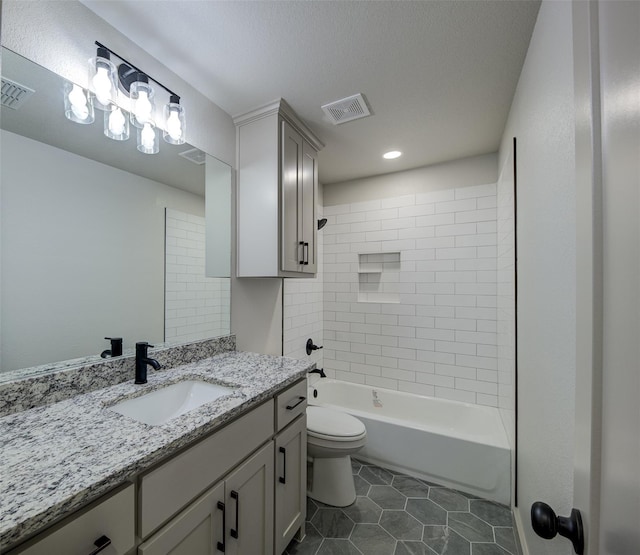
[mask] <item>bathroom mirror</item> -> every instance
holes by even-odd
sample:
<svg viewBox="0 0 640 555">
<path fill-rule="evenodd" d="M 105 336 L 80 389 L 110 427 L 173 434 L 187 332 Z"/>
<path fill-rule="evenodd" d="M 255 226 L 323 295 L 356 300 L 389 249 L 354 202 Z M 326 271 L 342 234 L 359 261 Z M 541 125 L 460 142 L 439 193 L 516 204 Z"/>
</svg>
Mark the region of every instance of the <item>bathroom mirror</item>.
<svg viewBox="0 0 640 555">
<path fill-rule="evenodd" d="M 168 302 L 187 298 L 192 288 L 190 273 L 200 272 L 190 263 L 204 252 L 205 187 L 216 199 L 216 214 L 230 213 L 231 167 L 188 144 L 173 146 L 161 140 L 160 154 L 146 155 L 137 151 L 134 127 L 128 141 L 114 141 L 103 135 L 103 112 L 96 110 L 96 122 L 84 126 L 65 119 L 63 107 L 63 78 L 9 50 L 2 48 L 2 78 L 35 90 L 16 110 L 3 106 L 0 116 L 1 197 L 0 372 L 32 367 L 101 353 L 110 346 L 104 337 L 123 337 L 125 352 L 138 341 L 165 342 L 165 330 L 173 325 L 174 334 L 166 340 L 177 343 L 203 338 L 203 334 L 229 334 L 229 277 L 230 242 L 222 243 L 219 237 L 229 237 L 230 230 L 223 228 L 216 235 L 216 258 L 215 286 L 207 285 L 191 296 L 216 312 L 216 325 L 207 332 L 192 305 Z M 225 226 L 231 220 L 217 217 Z"/>
</svg>

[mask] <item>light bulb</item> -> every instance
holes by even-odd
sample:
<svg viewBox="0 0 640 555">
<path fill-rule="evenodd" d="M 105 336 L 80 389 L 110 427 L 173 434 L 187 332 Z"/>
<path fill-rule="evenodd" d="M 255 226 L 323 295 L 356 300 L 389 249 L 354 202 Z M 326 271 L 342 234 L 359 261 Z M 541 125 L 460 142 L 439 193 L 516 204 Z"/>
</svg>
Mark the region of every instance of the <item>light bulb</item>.
<svg viewBox="0 0 640 555">
<path fill-rule="evenodd" d="M 109 130 L 113 135 L 121 136 L 124 132 L 126 120 L 120 108 L 116 108 L 114 111 L 109 114 L 109 118 L 108 122 Z"/>
<path fill-rule="evenodd" d="M 179 141 L 182 136 L 182 124 L 178 115 L 177 110 L 171 110 L 168 118 L 166 123 L 167 125 L 167 131 L 170 137 L 175 141 Z"/>
<path fill-rule="evenodd" d="M 87 105 L 87 99 L 83 89 L 74 83 L 73 87 L 68 96 L 72 111 L 76 118 L 80 120 L 86 120 L 89 115 L 89 109 Z"/>
<path fill-rule="evenodd" d="M 112 86 L 108 71 L 106 67 L 98 67 L 95 75 L 92 80 L 93 87 L 98 101 L 105 106 L 111 102 L 111 96 Z"/>
<path fill-rule="evenodd" d="M 145 123 L 141 132 L 141 142 L 143 147 L 147 150 L 153 150 L 155 141 L 155 133 L 153 129 L 149 123 Z"/>
<path fill-rule="evenodd" d="M 149 121 L 151 115 L 152 107 L 151 103 L 149 100 L 148 95 L 146 91 L 140 90 L 138 93 L 138 97 L 135 102 L 134 112 L 136 120 L 140 123 L 144 124 Z"/>
</svg>

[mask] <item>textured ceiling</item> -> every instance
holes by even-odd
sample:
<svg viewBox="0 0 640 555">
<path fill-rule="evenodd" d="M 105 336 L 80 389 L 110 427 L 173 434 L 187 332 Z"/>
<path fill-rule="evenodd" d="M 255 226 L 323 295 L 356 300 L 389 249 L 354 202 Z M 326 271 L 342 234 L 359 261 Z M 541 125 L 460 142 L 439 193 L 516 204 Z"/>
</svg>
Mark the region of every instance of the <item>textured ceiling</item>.
<svg viewBox="0 0 640 555">
<path fill-rule="evenodd" d="M 539 0 L 343 1 L 219 1 L 83 0 L 84 4 L 130 38 L 230 114 L 236 116 L 283 96 L 326 145 L 320 156 L 320 181 L 330 183 L 412 168 L 497 150 L 539 7 Z M 328 122 L 320 105 L 358 93 L 365 94 L 374 116 L 336 126 Z M 384 161 L 380 155 L 390 149 L 403 150 L 404 156 L 392 161 Z"/>
</svg>

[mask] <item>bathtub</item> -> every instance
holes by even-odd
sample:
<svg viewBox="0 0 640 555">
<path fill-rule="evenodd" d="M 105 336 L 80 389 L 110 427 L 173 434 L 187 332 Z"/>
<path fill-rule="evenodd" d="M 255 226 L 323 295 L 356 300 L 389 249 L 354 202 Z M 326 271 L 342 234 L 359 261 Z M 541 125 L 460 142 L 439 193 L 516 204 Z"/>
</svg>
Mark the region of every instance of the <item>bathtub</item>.
<svg viewBox="0 0 640 555">
<path fill-rule="evenodd" d="M 494 408 L 416 395 L 380 388 L 323 378 L 309 386 L 309 404 L 329 407 L 344 411 L 357 417 L 365 424 L 367 431 L 367 445 L 355 456 L 360 459 L 484 498 L 506 504 L 510 504 L 510 452 L 504 428 L 498 410 Z"/>
</svg>

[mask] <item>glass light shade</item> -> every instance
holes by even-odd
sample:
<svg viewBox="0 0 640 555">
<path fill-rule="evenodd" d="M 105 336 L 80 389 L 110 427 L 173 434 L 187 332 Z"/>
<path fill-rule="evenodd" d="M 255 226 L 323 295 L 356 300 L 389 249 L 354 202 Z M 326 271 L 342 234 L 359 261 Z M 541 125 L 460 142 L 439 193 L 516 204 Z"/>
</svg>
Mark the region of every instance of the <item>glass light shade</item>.
<svg viewBox="0 0 640 555">
<path fill-rule="evenodd" d="M 165 123 L 165 128 L 163 131 L 163 138 L 167 143 L 177 145 L 183 144 L 186 142 L 185 135 L 185 129 L 186 125 L 185 112 L 184 108 L 179 103 L 173 102 L 169 102 L 163 108 Z"/>
<path fill-rule="evenodd" d="M 115 109 L 117 96 L 116 69 L 115 65 L 107 58 L 97 56 L 89 60 L 89 81 L 91 90 L 95 98 L 95 108 L 106 111 L 110 111 Z"/>
<path fill-rule="evenodd" d="M 71 82 L 65 82 L 64 89 L 64 97 L 65 117 L 74 122 L 82 124 L 92 124 L 95 120 L 94 109 L 92 99 L 92 95 L 81 87 Z"/>
<path fill-rule="evenodd" d="M 147 154 L 155 154 L 159 152 L 159 141 L 155 126 L 152 121 L 147 121 L 142 128 L 137 128 L 137 149 L 141 152 Z"/>
<path fill-rule="evenodd" d="M 148 82 L 140 81 L 136 81 L 130 85 L 130 98 L 131 102 L 130 107 L 130 115 L 131 123 L 138 128 L 142 128 L 147 122 L 151 122 L 154 114 L 154 91 Z"/>
<path fill-rule="evenodd" d="M 104 112 L 104 134 L 109 138 L 119 141 L 124 141 L 129 139 L 130 133 L 128 114 L 119 107 L 115 106 L 115 109 L 109 112 L 107 111 Z"/>
</svg>

